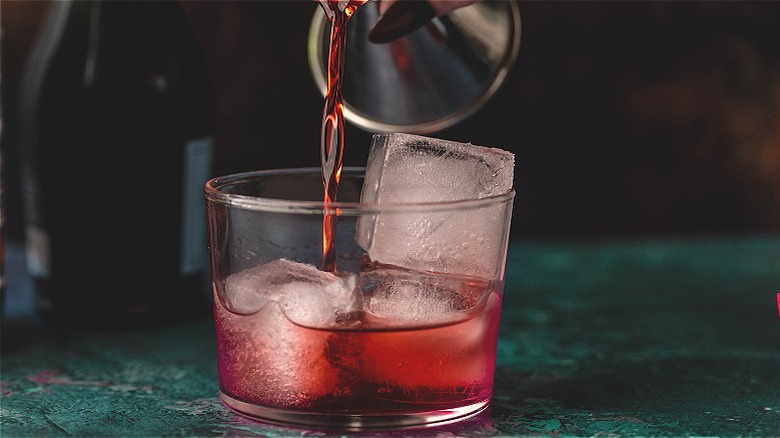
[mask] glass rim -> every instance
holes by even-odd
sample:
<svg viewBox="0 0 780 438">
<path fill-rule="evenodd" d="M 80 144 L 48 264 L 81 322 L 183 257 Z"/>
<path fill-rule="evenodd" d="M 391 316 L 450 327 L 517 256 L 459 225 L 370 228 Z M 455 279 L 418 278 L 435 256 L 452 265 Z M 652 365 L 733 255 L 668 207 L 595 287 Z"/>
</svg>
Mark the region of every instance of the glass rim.
<svg viewBox="0 0 780 438">
<path fill-rule="evenodd" d="M 472 198 L 448 201 L 367 203 L 354 201 L 339 201 L 326 204 L 324 201 L 283 199 L 227 193 L 222 190 L 226 186 L 258 178 L 278 175 L 315 174 L 322 176 L 321 167 L 293 167 L 250 171 L 223 175 L 211 178 L 204 185 L 203 191 L 206 200 L 212 202 L 250 210 L 307 214 L 335 213 L 339 215 L 354 215 L 383 212 L 444 211 L 482 208 L 489 205 L 498 204 L 513 201 L 517 190 L 513 187 L 506 192 L 481 198 Z M 342 177 L 349 175 L 363 177 L 366 167 L 345 166 L 342 171 Z"/>
</svg>

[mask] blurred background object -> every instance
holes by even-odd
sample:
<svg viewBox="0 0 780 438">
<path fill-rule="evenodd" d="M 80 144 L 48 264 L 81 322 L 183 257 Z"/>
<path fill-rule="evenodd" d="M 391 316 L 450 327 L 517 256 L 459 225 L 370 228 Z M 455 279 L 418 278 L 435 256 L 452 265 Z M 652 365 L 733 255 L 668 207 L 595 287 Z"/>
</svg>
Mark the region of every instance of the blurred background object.
<svg viewBox="0 0 780 438">
<path fill-rule="evenodd" d="M 202 191 L 204 182 L 211 177 L 215 118 L 214 91 L 202 51 L 177 1 L 136 1 L 64 0 L 51 3 L 23 63 L 16 89 L 17 101 L 4 108 L 16 127 L 11 141 L 18 153 L 27 270 L 35 282 L 37 308 L 45 320 L 66 325 L 113 327 L 165 322 L 208 315 L 211 303 L 205 240 L 205 211 Z"/>
<path fill-rule="evenodd" d="M 519 58 L 504 85 L 485 106 L 466 120 L 433 136 L 511 150 L 517 154 L 516 185 L 518 192 L 511 236 L 538 238 L 762 232 L 780 232 L 780 2 L 681 2 L 669 1 L 591 2 L 585 1 L 519 2 L 523 26 Z M 293 166 L 319 166 L 320 127 L 323 101 L 307 65 L 307 36 L 316 1 L 181 1 L 202 46 L 216 90 L 216 171 L 220 173 Z M 51 1 L 2 1 L 3 108 L 17 107 L 19 71 Z M 16 165 L 19 153 L 14 144 L 16 115 L 5 110 L 4 157 L 8 179 L 8 238 L 21 239 L 21 203 Z M 363 165 L 372 134 L 349 124 L 346 133 L 345 165 Z"/>
</svg>

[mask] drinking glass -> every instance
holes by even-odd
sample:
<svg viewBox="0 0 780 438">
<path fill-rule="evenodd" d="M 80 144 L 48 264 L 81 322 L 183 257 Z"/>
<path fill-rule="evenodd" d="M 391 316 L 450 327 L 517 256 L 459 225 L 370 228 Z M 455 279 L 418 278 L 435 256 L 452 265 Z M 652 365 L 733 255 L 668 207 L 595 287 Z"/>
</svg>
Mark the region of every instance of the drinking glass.
<svg viewBox="0 0 780 438">
<path fill-rule="evenodd" d="M 218 383 L 222 403 L 236 413 L 270 423 L 351 430 L 426 426 L 447 423 L 473 416 L 487 407 L 492 396 L 505 267 L 514 190 L 481 199 L 417 203 L 361 203 L 365 168 L 345 167 L 341 176 L 338 203 L 324 203 L 321 168 L 300 168 L 254 171 L 209 179 L 204 188 L 208 223 L 208 236 L 218 357 Z M 322 270 L 326 240 L 335 248 L 335 269 Z M 403 254 L 404 265 L 379 263 L 371 254 Z M 433 247 L 447 249 L 431 254 Z"/>
</svg>

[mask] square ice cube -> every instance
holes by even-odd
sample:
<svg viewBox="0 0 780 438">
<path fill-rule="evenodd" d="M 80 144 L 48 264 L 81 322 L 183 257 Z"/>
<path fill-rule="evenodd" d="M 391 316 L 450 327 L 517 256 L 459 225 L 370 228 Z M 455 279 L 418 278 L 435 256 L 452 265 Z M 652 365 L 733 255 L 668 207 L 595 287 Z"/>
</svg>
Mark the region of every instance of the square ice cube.
<svg viewBox="0 0 780 438">
<path fill-rule="evenodd" d="M 285 259 L 279 259 L 271 262 L 232 274 L 226 278 L 224 291 L 219 297 L 226 309 L 234 313 L 244 315 L 254 314 L 271 302 L 277 302 L 286 316 L 293 321 L 306 326 L 325 327 L 336 324 L 344 317 L 360 306 L 360 296 L 355 290 L 355 275 L 340 276 L 319 270 L 315 266 L 296 262 Z"/>
<path fill-rule="evenodd" d="M 333 332 L 309 328 L 345 327 L 356 322 L 343 316 L 360 314 L 360 292 L 355 289 L 356 278 L 354 274 L 337 275 L 321 271 L 314 266 L 285 259 L 278 259 L 232 274 L 227 277 L 223 288 L 216 288 L 215 323 L 218 347 L 218 361 L 221 389 L 240 399 L 272 404 L 305 406 L 336 391 L 344 368 L 350 365 L 337 352 L 342 351 Z"/>
<path fill-rule="evenodd" d="M 374 134 L 368 158 L 362 200 L 366 202 L 430 202 L 482 198 L 506 192 L 512 188 L 514 172 L 514 154 L 500 149 L 404 133 Z"/>
<path fill-rule="evenodd" d="M 474 316 L 474 310 L 489 290 L 489 282 L 472 281 L 468 278 L 446 274 L 434 274 L 403 269 L 383 267 L 362 272 L 356 282 L 363 295 L 363 308 L 367 316 L 379 318 L 382 326 L 405 327 L 411 325 L 417 327 L 428 324 L 432 325 L 459 322 Z"/>
<path fill-rule="evenodd" d="M 505 193 L 513 187 L 515 154 L 501 149 L 402 133 L 374 134 L 368 158 L 361 201 L 369 203 L 402 203 L 454 201 L 468 199 L 478 199 Z M 503 263 L 499 260 L 506 235 L 504 218 L 511 206 L 510 202 L 474 208 L 404 212 L 389 212 L 359 219 L 356 242 L 366 250 L 373 261 L 415 269 L 492 278 Z"/>
</svg>

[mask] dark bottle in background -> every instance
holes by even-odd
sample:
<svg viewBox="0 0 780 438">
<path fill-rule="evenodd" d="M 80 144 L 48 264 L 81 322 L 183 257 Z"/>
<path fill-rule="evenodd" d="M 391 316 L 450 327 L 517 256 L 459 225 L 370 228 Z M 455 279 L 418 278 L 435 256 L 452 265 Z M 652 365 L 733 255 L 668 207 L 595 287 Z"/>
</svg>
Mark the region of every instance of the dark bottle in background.
<svg viewBox="0 0 780 438">
<path fill-rule="evenodd" d="M 6 167 L 3 148 L 0 148 L 0 321 L 4 322 L 5 318 L 6 280 L 6 225 L 5 221 L 7 204 L 6 206 Z M 2 111 L 2 107 L 0 105 L 0 144 L 4 144 L 2 140 L 4 135 Z"/>
<path fill-rule="evenodd" d="M 53 2 L 22 75 L 20 94 L 20 151 L 28 270 L 35 281 L 37 309 L 45 321 L 64 325 L 93 327 L 124 326 L 175 321 L 206 315 L 210 308 L 202 186 L 212 174 L 213 134 L 215 123 L 213 89 L 202 53 L 177 1 L 64 1 Z"/>
<path fill-rule="evenodd" d="M 5 145 L 4 136 L 5 135 L 4 124 L 5 119 L 2 104 L 0 104 L 0 321 L 4 321 L 5 315 L 6 277 L 5 279 L 6 263 L 6 249 L 5 245 L 6 233 L 6 226 L 5 222 L 6 212 L 6 184 L 5 182 L 7 173 L 5 169 L 4 150 Z M 2 83 L 2 58 L 0 55 L 0 83 Z M 0 28 L 0 40 L 2 40 L 3 32 Z M 0 87 L 0 94 L 2 91 L 2 87 Z M 2 98 L 0 98 L 0 103 L 2 103 Z"/>
</svg>

